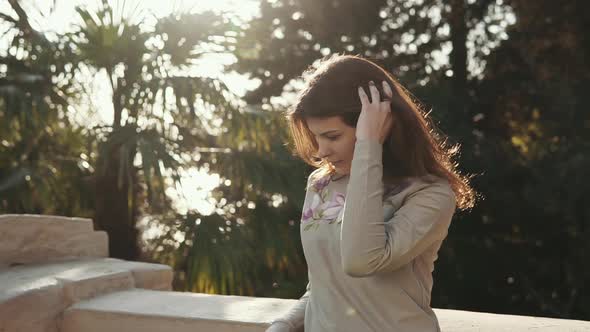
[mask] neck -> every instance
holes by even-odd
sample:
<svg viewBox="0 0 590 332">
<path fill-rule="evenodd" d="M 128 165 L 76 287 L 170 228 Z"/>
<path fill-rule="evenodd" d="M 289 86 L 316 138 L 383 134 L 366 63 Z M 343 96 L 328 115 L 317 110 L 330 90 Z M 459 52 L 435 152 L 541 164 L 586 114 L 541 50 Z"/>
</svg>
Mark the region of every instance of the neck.
<svg viewBox="0 0 590 332">
<path fill-rule="evenodd" d="M 343 174 L 335 173 L 331 175 L 331 181 L 337 181 L 344 178 L 348 176 L 350 174 Z"/>
</svg>

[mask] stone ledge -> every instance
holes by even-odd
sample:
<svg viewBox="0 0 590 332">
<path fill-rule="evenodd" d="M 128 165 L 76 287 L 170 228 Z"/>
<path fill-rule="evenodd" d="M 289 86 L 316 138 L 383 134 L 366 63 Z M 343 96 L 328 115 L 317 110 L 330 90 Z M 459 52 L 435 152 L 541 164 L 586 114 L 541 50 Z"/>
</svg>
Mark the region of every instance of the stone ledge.
<svg viewBox="0 0 590 332">
<path fill-rule="evenodd" d="M 442 332 L 469 332 L 473 331 L 484 332 L 521 332 L 525 331 L 546 332 L 590 332 L 590 322 L 586 321 L 538 317 L 489 313 L 444 309 L 434 309 L 439 321 Z"/>
<path fill-rule="evenodd" d="M 87 218 L 46 215 L 24 214 L 4 214 L 0 216 L 0 227 L 6 223 L 14 223 L 12 222 L 26 223 L 32 225 L 43 225 L 41 224 L 50 222 L 60 228 L 61 231 L 71 234 L 86 232 L 90 232 L 94 230 L 92 220 Z M 65 229 L 61 229 L 64 226 L 68 226 Z"/>
<path fill-rule="evenodd" d="M 12 215 L 0 215 L 0 265 L 4 267 L 16 264 L 29 264 L 38 262 L 43 263 L 77 258 L 98 257 L 108 257 L 108 238 L 106 233 L 101 231 L 93 231 L 92 220 L 84 218 L 72 218 L 56 216 L 36 215 Z"/>
<path fill-rule="evenodd" d="M 7 268 L 0 271 L 0 331 L 54 331 L 59 316 L 66 308 L 79 301 L 91 298 L 111 292 L 138 287 L 171 290 L 172 270 L 166 265 L 124 261 L 110 258 L 49 263 L 30 266 L 26 265 Z"/>
<path fill-rule="evenodd" d="M 130 332 L 152 332 L 168 330 L 177 332 L 210 331 L 222 332 L 231 331 L 263 332 L 271 321 L 279 317 L 295 304 L 296 300 L 286 300 L 280 299 L 167 292 L 134 289 L 108 294 L 91 300 L 80 302 L 65 311 L 61 327 L 63 332 L 73 332 L 77 331 L 96 332 L 115 330 Z M 590 331 L 590 322 L 583 321 L 485 313 L 440 309 L 435 309 L 443 332 L 466 332 L 476 331 L 485 332 L 516 331 L 520 332 L 533 330 L 539 332 L 557 331 L 562 332 L 573 332 Z"/>
<path fill-rule="evenodd" d="M 213 295 L 194 293 L 166 292 L 135 289 L 108 294 L 91 300 L 80 302 L 65 311 L 62 326 L 62 332 L 72 332 L 76 331 L 95 332 L 113 330 L 119 330 L 129 332 L 152 332 L 168 330 L 178 332 L 211 331 L 223 332 L 228 331 L 259 332 L 264 331 L 271 321 L 277 318 L 289 310 L 297 301 L 280 299 Z"/>
</svg>

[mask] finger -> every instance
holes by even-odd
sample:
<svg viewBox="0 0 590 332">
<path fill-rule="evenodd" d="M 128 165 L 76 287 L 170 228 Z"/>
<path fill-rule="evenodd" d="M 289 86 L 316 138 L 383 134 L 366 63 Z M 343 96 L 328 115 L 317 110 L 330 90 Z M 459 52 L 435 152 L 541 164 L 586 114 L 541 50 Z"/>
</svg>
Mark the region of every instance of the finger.
<svg viewBox="0 0 590 332">
<path fill-rule="evenodd" d="M 388 116 L 386 118 L 385 123 L 386 121 L 386 126 L 388 129 L 389 131 L 392 127 L 394 122 L 394 118 L 393 114 L 389 113 L 388 112 Z"/>
<path fill-rule="evenodd" d="M 385 141 L 387 141 L 390 136 L 393 125 L 393 120 L 391 114 L 392 113 L 387 113 L 387 116 L 382 119 L 382 124 L 379 131 L 379 140 L 382 145 Z"/>
<path fill-rule="evenodd" d="M 380 101 L 380 97 L 378 89 L 376 87 L 374 82 L 372 81 L 369 82 L 369 87 L 371 95 L 371 102 L 373 103 L 377 103 Z"/>
<path fill-rule="evenodd" d="M 379 107 L 380 110 L 383 111 L 390 112 L 391 110 L 391 101 L 382 101 L 384 102 L 380 102 Z"/>
<path fill-rule="evenodd" d="M 386 96 L 390 99 L 394 98 L 393 97 L 393 92 L 391 87 L 387 81 L 383 81 L 382 83 L 383 87 L 383 90 Z"/>
<path fill-rule="evenodd" d="M 389 117 L 387 117 L 385 121 L 385 127 L 384 131 L 386 134 L 385 133 L 385 138 L 386 140 L 389 136 L 393 127 L 393 122 L 394 124 L 393 117 L 391 116 Z"/>
<path fill-rule="evenodd" d="M 358 91 L 362 106 L 364 106 L 370 104 L 369 98 L 368 97 L 366 93 L 363 88 L 359 86 Z"/>
</svg>

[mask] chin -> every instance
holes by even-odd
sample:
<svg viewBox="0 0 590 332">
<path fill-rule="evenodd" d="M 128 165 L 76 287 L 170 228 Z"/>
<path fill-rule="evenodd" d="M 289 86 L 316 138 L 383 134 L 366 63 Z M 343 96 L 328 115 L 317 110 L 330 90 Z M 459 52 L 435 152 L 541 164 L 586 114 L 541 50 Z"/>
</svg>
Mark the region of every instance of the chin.
<svg viewBox="0 0 590 332">
<path fill-rule="evenodd" d="M 350 173 L 350 169 L 347 168 L 345 169 L 337 167 L 335 169 L 337 174 L 342 176 L 344 175 L 348 175 Z"/>
<path fill-rule="evenodd" d="M 349 167 L 346 165 L 343 166 L 331 164 L 331 166 L 336 173 L 337 174 L 341 176 L 344 175 L 348 175 L 350 172 L 350 167 Z"/>
</svg>

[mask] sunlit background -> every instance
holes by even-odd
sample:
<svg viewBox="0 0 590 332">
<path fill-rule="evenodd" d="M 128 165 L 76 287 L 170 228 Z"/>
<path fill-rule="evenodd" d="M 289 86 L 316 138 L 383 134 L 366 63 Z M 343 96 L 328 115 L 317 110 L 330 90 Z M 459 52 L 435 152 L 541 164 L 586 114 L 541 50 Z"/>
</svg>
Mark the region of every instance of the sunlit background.
<svg viewBox="0 0 590 332">
<path fill-rule="evenodd" d="M 174 267 L 174 290 L 225 294 L 297 298 L 306 287 L 307 269 L 301 246 L 299 228 L 305 181 L 312 168 L 291 154 L 284 113 L 303 84 L 302 72 L 333 53 L 363 55 L 390 70 L 418 101 L 434 125 L 448 137 L 448 143 L 462 146 L 455 160 L 482 197 L 472 210 L 456 214 L 436 264 L 433 307 L 585 319 L 590 319 L 589 256 L 590 216 L 588 171 L 590 167 L 590 120 L 587 108 L 587 90 L 590 83 L 589 1 L 511 0 L 223 0 L 208 1 L 120 0 L 0 0 L 0 213 L 52 214 L 93 218 L 95 228 L 108 232 L 110 254 L 117 258 L 160 262 Z"/>
<path fill-rule="evenodd" d="M 213 11 L 219 13 L 226 13 L 240 24 L 244 24 L 258 13 L 258 0 L 185 0 L 181 1 L 137 0 L 108 0 L 119 19 L 123 17 L 135 21 L 142 21 L 144 29 L 151 30 L 157 19 L 176 13 Z M 50 32 L 62 33 L 70 31 L 74 25 L 80 24 L 75 8 L 80 5 L 95 11 L 100 7 L 100 0 L 59 0 L 53 1 L 39 0 L 37 1 L 26 1 L 22 3 L 25 10 L 29 13 L 32 25 L 37 31 Z M 182 178 L 179 186 L 168 188 L 167 193 L 174 201 L 176 209 L 183 213 L 193 209 L 205 214 L 212 213 L 214 206 L 207 194 L 219 185 L 219 175 L 209 174 L 205 171 L 193 168 L 181 171 Z M 112 96 L 106 72 L 102 71 L 100 76 L 88 75 L 82 79 L 90 88 L 89 100 L 75 108 L 74 117 L 82 124 L 88 126 L 108 124 L 113 122 Z M 252 89 L 260 84 L 259 80 L 251 79 L 237 73 L 224 73 L 223 67 L 235 62 L 235 57 L 231 54 L 214 54 L 200 58 L 191 69 L 190 75 L 220 78 L 226 83 L 233 93 L 241 97 L 248 89 Z M 6 53 L 9 49 L 10 34 L 5 34 L 0 41 L 0 54 Z M 0 5 L 0 12 L 11 12 L 10 4 L 3 1 Z M 150 237 L 154 234 L 149 232 L 144 235 Z"/>
</svg>

